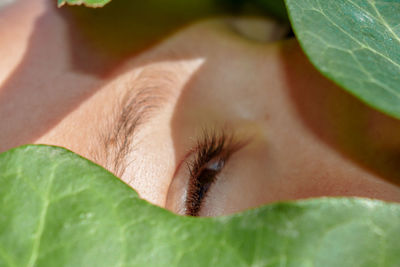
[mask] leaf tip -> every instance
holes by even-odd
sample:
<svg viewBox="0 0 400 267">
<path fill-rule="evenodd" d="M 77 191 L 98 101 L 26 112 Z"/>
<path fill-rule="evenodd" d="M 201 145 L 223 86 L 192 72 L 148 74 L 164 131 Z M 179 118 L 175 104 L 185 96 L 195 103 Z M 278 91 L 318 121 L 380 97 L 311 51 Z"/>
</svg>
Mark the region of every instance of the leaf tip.
<svg viewBox="0 0 400 267">
<path fill-rule="evenodd" d="M 99 8 L 104 6 L 110 2 L 112 1 L 110 0 L 100 0 L 96 1 L 80 0 L 58 0 L 58 6 L 59 8 L 65 5 L 66 4 L 73 6 L 76 5 L 83 5 L 87 7 L 94 8 Z"/>
<path fill-rule="evenodd" d="M 65 5 L 65 0 L 58 0 L 57 6 L 59 7 L 57 8 L 60 8 Z"/>
</svg>

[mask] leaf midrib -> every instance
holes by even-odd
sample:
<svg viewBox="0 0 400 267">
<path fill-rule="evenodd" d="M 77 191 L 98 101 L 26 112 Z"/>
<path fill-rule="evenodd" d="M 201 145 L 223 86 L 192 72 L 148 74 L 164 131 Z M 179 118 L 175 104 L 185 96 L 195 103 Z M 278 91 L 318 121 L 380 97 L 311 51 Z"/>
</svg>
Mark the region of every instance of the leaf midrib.
<svg viewBox="0 0 400 267">
<path fill-rule="evenodd" d="M 46 220 L 48 209 L 50 202 L 49 198 L 53 183 L 55 179 L 55 172 L 58 166 L 57 163 L 52 169 L 51 174 L 47 188 L 44 196 L 43 199 L 44 202 L 42 211 L 40 215 L 38 226 L 38 228 L 35 234 L 34 235 L 35 239 L 33 244 L 31 256 L 27 265 L 27 267 L 31 267 L 35 266 L 39 255 L 39 251 L 42 238 L 44 231 Z"/>
</svg>

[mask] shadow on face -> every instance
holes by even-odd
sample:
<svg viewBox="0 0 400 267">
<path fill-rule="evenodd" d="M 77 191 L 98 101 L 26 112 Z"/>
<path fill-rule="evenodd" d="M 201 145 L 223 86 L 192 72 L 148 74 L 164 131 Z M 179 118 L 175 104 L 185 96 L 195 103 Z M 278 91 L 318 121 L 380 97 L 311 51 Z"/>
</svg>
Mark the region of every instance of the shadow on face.
<svg viewBox="0 0 400 267">
<path fill-rule="evenodd" d="M 291 53 L 291 57 L 287 57 L 289 50 L 282 49 L 282 55 L 290 96 L 299 115 L 305 126 L 320 140 L 334 149 L 344 157 L 370 172 L 393 184 L 400 185 L 400 121 L 385 115 L 369 107 L 345 91 L 336 86 L 316 72 L 306 58 L 304 54 L 299 51 Z"/>
<path fill-rule="evenodd" d="M 37 18 L 23 59 L 0 89 L 0 110 L 2 128 L 0 150 L 35 141 L 42 143 L 64 146 L 95 161 L 117 174 L 149 201 L 179 213 L 210 216 L 230 213 L 280 200 L 325 196 L 362 196 L 394 201 L 400 201 L 399 184 L 399 121 L 387 117 L 367 107 L 321 76 L 306 59 L 295 40 L 267 43 L 251 40 L 238 33 L 227 18 L 211 19 L 192 25 L 159 43 L 160 38 L 191 19 L 218 14 L 207 2 L 182 2 L 182 8 L 196 11 L 195 16 L 172 16 L 180 10 L 172 7 L 166 11 L 156 10 L 157 20 L 143 14 L 140 10 L 152 11 L 159 1 L 155 0 L 128 7 L 123 16 L 116 18 L 116 14 L 125 6 L 119 0 L 102 10 L 90 10 L 77 7 L 58 10 L 48 1 L 43 1 L 43 13 Z M 131 100 L 137 90 L 157 88 L 167 96 L 163 99 L 166 104 L 154 108 L 155 117 L 135 137 L 117 129 L 133 129 L 137 120 L 120 120 L 127 114 L 126 110 L 139 103 Z M 108 157 L 119 157 L 120 153 L 124 158 L 117 164 L 108 164 Z M 171 17 L 175 18 L 171 23 L 157 28 Z M 95 157 L 89 147 L 99 148 Z M 138 21 L 131 28 L 126 27 L 132 20 Z M 107 142 L 113 146 L 112 151 L 106 146 Z"/>
<path fill-rule="evenodd" d="M 7 49 L 26 42 L 22 57 L 12 72 L 0 86 L 0 115 L 1 119 L 0 152 L 13 147 L 32 142 L 49 131 L 57 125 L 83 102 L 96 92 L 103 82 L 102 78 L 88 75 L 73 68 L 70 59 L 74 51 L 79 51 L 78 55 L 87 67 L 92 69 L 96 66 L 100 66 L 107 61 L 100 56 L 96 57 L 89 52 L 89 47 L 82 44 L 78 33 L 72 34 L 73 30 L 67 29 L 70 25 L 60 16 L 65 10 L 57 10 L 54 1 L 32 1 L 28 3 L 20 1 L 10 8 L 7 15 L 11 25 L 5 26 L 14 30 L 12 35 L 3 36 L 1 49 L 6 58 L 13 55 L 7 53 Z M 31 33 L 27 30 L 32 26 Z M 36 15 L 31 16 L 29 12 Z"/>
<path fill-rule="evenodd" d="M 318 73 L 305 57 L 297 43 L 293 40 L 270 44 L 262 44 L 236 36 L 228 29 L 215 23 L 187 31 L 181 41 L 192 47 L 196 57 L 203 60 L 201 67 L 184 86 L 176 103 L 171 123 L 172 138 L 178 167 L 169 189 L 166 207 L 174 211 L 188 214 L 194 205 L 199 213 L 189 215 L 201 215 L 212 216 L 231 213 L 275 201 L 327 196 L 360 196 L 395 201 L 400 201 L 398 155 L 400 142 L 398 138 L 400 123 L 369 108 Z M 210 142 L 218 143 L 221 138 L 225 140 L 233 137 L 237 142 L 246 144 L 225 159 L 224 154 L 230 147 L 223 147 L 220 154 L 211 154 L 200 168 L 196 168 L 201 157 L 211 147 Z M 216 178 L 209 178 L 213 170 Z M 196 38 L 196 33 L 204 38 Z"/>
<path fill-rule="evenodd" d="M 160 1 L 114 1 L 103 9 L 90 9 L 83 7 L 65 7 L 58 9 L 54 0 L 41 0 L 27 3 L 20 1 L 2 13 L 12 25 L 4 25 L 3 30 L 9 32 L 8 28 L 13 27 L 15 34 L 3 35 L 2 54 L 7 58 L 7 47 L 13 47 L 16 42 L 26 42 L 22 58 L 12 72 L 0 86 L 0 113 L 2 130 L 0 134 L 0 152 L 24 144 L 33 142 L 50 131 L 107 83 L 116 67 L 129 58 L 148 48 L 176 29 L 193 20 L 220 12 L 208 1 L 174 1 L 163 10 L 156 9 Z M 24 30 L 32 25 L 32 32 Z"/>
</svg>

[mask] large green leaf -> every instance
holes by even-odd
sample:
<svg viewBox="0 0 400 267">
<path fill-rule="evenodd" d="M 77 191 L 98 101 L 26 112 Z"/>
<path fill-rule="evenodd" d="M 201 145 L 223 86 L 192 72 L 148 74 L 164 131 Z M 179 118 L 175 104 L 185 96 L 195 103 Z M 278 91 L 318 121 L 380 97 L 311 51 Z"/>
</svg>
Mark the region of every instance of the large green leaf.
<svg viewBox="0 0 400 267">
<path fill-rule="evenodd" d="M 111 1 L 112 0 L 57 0 L 58 2 L 58 6 L 60 7 L 64 5 L 64 4 L 75 5 L 84 5 L 90 7 L 101 7 L 105 5 Z"/>
<path fill-rule="evenodd" d="M 400 0 L 337 0 L 333 1 L 319 0 L 286 0 L 292 25 L 303 48 L 315 66 L 324 74 L 369 105 L 380 110 L 385 113 L 400 119 Z"/>
<path fill-rule="evenodd" d="M 0 266 L 217 266 L 400 266 L 400 205 L 362 199 L 320 199 L 298 202 L 274 204 L 233 216 L 216 218 L 195 218 L 178 216 L 141 200 L 135 192 L 111 174 L 100 167 L 64 149 L 44 146 L 26 146 L 0 154 Z"/>
</svg>

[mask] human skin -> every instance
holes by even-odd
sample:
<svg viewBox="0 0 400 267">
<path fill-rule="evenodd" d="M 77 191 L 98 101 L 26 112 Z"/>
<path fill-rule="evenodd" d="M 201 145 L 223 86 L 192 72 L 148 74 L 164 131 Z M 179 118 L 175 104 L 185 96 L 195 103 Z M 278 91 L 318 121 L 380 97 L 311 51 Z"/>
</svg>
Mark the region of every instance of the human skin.
<svg viewBox="0 0 400 267">
<path fill-rule="evenodd" d="M 200 215 L 210 216 L 230 213 L 276 201 L 325 196 L 360 196 L 400 202 L 399 154 L 400 150 L 400 122 L 371 109 L 322 76 L 309 62 L 295 39 L 276 42 L 263 42 L 252 40 L 235 31 L 226 17 L 206 19 L 186 27 L 153 46 L 151 41 L 142 43 L 140 47 L 100 49 L 80 32 L 71 31 L 72 19 L 50 5 L 48 1 L 25 3 L 21 1 L 0 11 L 0 18 L 8 22 L 0 24 L 1 45 L 0 50 L 0 121 L 0 152 L 27 143 L 63 146 L 107 168 L 136 190 L 142 197 L 155 204 L 183 214 L 189 177 L 186 163 L 194 159 L 192 151 L 205 132 L 227 133 L 242 145 L 232 154 L 210 189 L 200 211 Z M 141 87 L 153 87 L 162 90 L 162 103 L 152 113 L 151 119 L 137 131 L 119 167 L 113 157 L 114 147 L 104 147 L 104 138 L 112 132 L 127 92 L 137 90 Z"/>
</svg>

